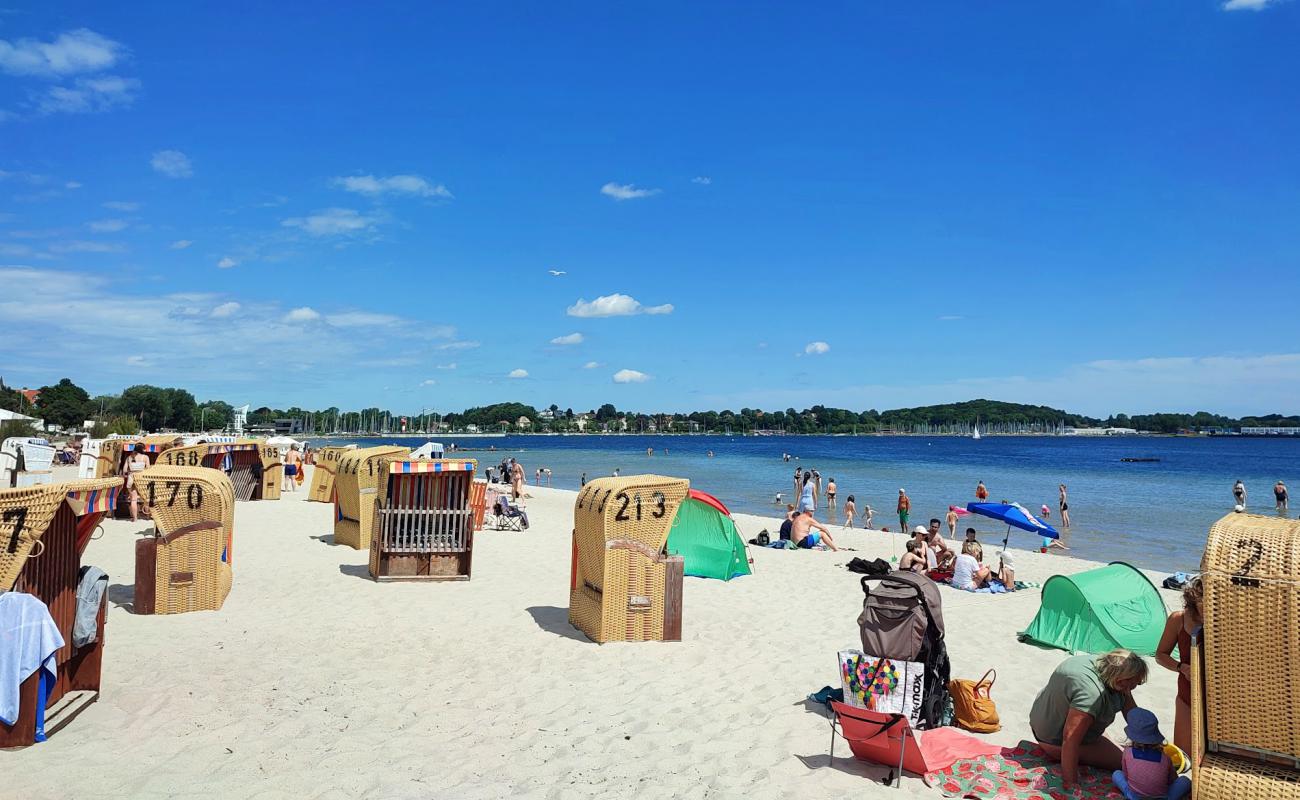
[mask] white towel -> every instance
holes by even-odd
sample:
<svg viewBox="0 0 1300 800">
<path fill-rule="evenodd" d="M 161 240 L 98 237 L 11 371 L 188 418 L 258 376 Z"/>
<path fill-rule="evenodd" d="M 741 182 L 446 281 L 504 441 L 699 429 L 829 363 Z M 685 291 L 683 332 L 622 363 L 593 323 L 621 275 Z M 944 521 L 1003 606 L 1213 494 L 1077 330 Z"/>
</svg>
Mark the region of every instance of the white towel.
<svg viewBox="0 0 1300 800">
<path fill-rule="evenodd" d="M 45 604 L 32 595 L 15 592 L 0 594 L 0 722 L 12 726 L 18 719 L 20 700 L 20 684 L 40 668 L 45 668 L 55 680 L 57 676 L 56 653 L 65 643 Z"/>
</svg>

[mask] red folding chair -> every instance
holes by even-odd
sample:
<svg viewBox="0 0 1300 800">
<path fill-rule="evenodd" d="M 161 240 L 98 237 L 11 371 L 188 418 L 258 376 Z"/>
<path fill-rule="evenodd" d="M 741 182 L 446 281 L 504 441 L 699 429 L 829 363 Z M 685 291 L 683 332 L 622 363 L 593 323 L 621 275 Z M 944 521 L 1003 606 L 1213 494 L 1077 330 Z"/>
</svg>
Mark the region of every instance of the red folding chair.
<svg viewBox="0 0 1300 800">
<path fill-rule="evenodd" d="M 926 774 L 929 770 L 918 740 L 906 717 L 900 714 L 877 712 L 839 702 L 831 701 L 832 715 L 831 722 L 832 733 L 830 758 L 833 763 L 836 734 L 842 736 L 848 743 L 855 757 L 861 760 L 890 767 L 897 770 L 893 783 L 895 787 L 901 786 L 901 777 L 904 770 L 920 775 Z"/>
</svg>

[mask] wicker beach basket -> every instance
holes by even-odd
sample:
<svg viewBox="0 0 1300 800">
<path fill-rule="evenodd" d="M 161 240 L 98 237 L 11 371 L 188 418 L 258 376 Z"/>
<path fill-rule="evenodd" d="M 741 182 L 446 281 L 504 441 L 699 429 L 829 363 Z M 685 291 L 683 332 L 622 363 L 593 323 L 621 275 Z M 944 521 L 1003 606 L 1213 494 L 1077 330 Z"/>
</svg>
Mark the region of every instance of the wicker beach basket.
<svg viewBox="0 0 1300 800">
<path fill-rule="evenodd" d="M 0 489 L 0 590 L 10 591 L 35 549 L 39 558 L 38 542 L 48 528 L 55 514 L 66 499 L 66 490 L 64 484 L 46 484 L 18 489 Z"/>
<path fill-rule="evenodd" d="M 471 572 L 474 531 L 474 512 L 470 497 L 478 462 L 470 459 L 432 459 L 387 458 L 380 461 L 380 473 L 371 530 L 369 572 L 376 581 L 418 580 L 469 580 Z"/>
<path fill-rule="evenodd" d="M 99 444 L 99 451 L 95 458 L 95 462 L 93 478 L 96 479 L 120 476 L 120 469 L 122 462 L 122 440 L 112 439 L 104 439 Z"/>
<path fill-rule="evenodd" d="M 18 713 L 11 726 L 0 722 L 0 748 L 26 746 L 36 742 L 38 702 L 45 700 L 44 733 L 50 736 L 99 698 L 106 602 L 102 599 L 97 611 L 95 637 L 79 645 L 74 642 L 73 631 L 79 606 L 78 591 L 83 553 L 102 517 L 113 508 L 122 480 L 117 478 L 79 480 L 47 486 L 51 495 L 62 495 L 44 524 L 27 507 L 7 504 L 9 492 L 0 492 L 0 502 L 12 523 L 21 515 L 24 523 L 42 524 L 37 531 L 39 544 L 35 555 L 27 558 L 12 589 L 34 596 L 45 604 L 65 643 L 54 654 L 57 673 L 55 681 L 43 694 L 38 691 L 39 674 L 34 673 L 18 686 Z M 26 515 L 16 513 L 21 507 L 29 510 Z"/>
<path fill-rule="evenodd" d="M 584 487 L 575 503 L 569 621 L 594 641 L 680 641 L 683 558 L 665 555 L 665 545 L 679 505 L 689 494 L 688 480 L 654 475 L 594 479 Z"/>
<path fill-rule="evenodd" d="M 334 489 L 335 479 L 339 464 L 344 454 L 355 450 L 355 445 L 345 447 L 323 447 L 314 451 L 314 467 L 308 495 L 309 500 L 315 502 L 332 502 Z"/>
<path fill-rule="evenodd" d="M 231 483 L 220 470 L 201 467 L 155 466 L 142 472 L 138 478 L 140 495 L 150 507 L 156 526 L 155 536 L 137 542 L 134 611 L 139 614 L 167 614 L 220 609 L 232 586 L 234 491 Z"/>
<path fill-rule="evenodd" d="M 410 449 L 394 446 L 379 446 L 348 451 L 339 462 L 335 478 L 335 495 L 336 509 L 334 531 L 334 542 L 358 549 L 369 549 L 382 463 L 386 460 L 407 456 Z"/>
</svg>

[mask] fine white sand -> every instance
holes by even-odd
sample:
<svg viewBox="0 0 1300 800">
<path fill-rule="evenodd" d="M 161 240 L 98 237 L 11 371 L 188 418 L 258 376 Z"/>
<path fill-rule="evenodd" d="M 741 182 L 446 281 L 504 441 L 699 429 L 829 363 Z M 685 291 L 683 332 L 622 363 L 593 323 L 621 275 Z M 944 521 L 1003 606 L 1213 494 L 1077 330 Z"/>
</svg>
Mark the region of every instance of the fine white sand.
<svg viewBox="0 0 1300 800">
<path fill-rule="evenodd" d="M 532 528 L 524 533 L 485 531 L 476 536 L 472 582 L 380 585 L 367 578 L 366 553 L 332 545 L 332 506 L 305 501 L 305 489 L 277 501 L 238 504 L 234 548 L 234 587 L 222 611 L 170 616 L 131 615 L 134 540 L 148 525 L 110 521 L 85 556 L 112 576 L 102 698 L 45 744 L 0 754 L 0 796 L 34 800 L 72 798 L 392 798 L 783 797 L 901 796 L 878 782 L 885 770 L 853 760 L 843 740 L 830 763 L 828 720 L 803 701 L 808 693 L 837 682 L 836 650 L 859 646 L 860 577 L 843 569 L 849 558 L 902 554 L 902 536 L 832 528 L 837 542 L 858 552 L 778 551 L 751 547 L 755 575 L 726 582 L 687 578 L 683 642 L 595 645 L 566 622 L 573 492 L 529 487 Z M 1028 707 L 1049 672 L 1067 654 L 1016 643 L 1038 608 L 1037 590 L 995 597 L 942 589 L 954 677 L 979 677 L 989 666 L 999 669 L 994 693 L 1004 730 L 987 738 L 1009 746 L 1028 736 Z M 1152 664 L 1152 679 L 1135 693 L 1171 737 L 1176 675 Z M 1020 552 L 1018 576 L 1031 582 L 1097 565 L 1067 557 Z M 746 540 L 777 521 L 741 515 L 736 518 Z M 901 795 L 940 796 L 917 779 L 905 778 Z M 1167 605 L 1177 607 L 1177 593 L 1161 591 Z"/>
</svg>

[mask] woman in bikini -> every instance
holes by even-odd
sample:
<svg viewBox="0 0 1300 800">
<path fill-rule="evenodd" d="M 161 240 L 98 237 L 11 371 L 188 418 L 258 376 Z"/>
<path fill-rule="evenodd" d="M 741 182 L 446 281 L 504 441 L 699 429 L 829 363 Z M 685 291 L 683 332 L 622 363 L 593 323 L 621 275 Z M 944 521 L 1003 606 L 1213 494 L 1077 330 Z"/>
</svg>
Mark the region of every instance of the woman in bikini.
<svg viewBox="0 0 1300 800">
<path fill-rule="evenodd" d="M 139 507 L 142 503 L 139 494 L 137 476 L 151 465 L 148 457 L 142 450 L 136 449 L 126 461 L 126 478 L 125 482 L 129 491 L 131 516 L 132 522 L 138 522 L 139 516 Z M 146 518 L 151 517 L 147 504 L 143 504 Z"/>
<path fill-rule="evenodd" d="M 1061 525 L 1066 528 L 1070 527 L 1070 522 L 1067 487 L 1063 483 L 1059 485 L 1059 504 Z"/>
<path fill-rule="evenodd" d="M 1191 632 L 1202 624 L 1201 605 L 1203 594 L 1202 580 L 1198 577 L 1192 579 L 1183 590 L 1183 610 L 1175 611 L 1169 615 L 1164 631 L 1156 650 L 1155 659 L 1161 666 L 1178 674 L 1174 737 L 1174 744 L 1186 752 L 1191 753 L 1191 692 L 1190 671 Z M 1176 644 L 1179 652 L 1178 660 L 1173 658 L 1172 653 Z"/>
</svg>

